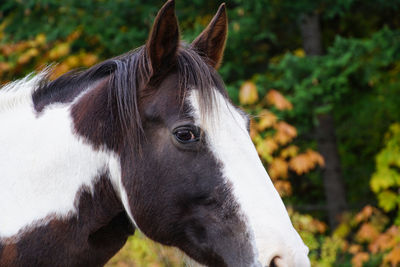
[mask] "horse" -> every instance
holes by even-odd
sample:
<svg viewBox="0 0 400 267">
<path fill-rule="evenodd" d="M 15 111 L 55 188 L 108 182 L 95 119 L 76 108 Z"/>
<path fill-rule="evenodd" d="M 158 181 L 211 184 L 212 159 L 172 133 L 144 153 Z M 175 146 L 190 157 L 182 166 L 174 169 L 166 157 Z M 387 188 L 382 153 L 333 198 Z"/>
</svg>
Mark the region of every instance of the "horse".
<svg viewBox="0 0 400 267">
<path fill-rule="evenodd" d="M 227 37 L 227 17 L 225 4 L 221 5 L 209 24 L 191 44 L 180 41 L 180 33 L 173 0 L 168 0 L 159 11 L 145 45 L 127 53 L 105 61 L 85 70 L 72 71 L 53 80 L 49 79 L 50 69 L 9 84 L 0 90 L 0 255 L 0 266 L 102 266 L 123 246 L 129 236 L 138 230 L 151 239 L 164 245 L 176 247 L 198 264 L 217 267 L 310 266 L 307 248 L 293 226 L 283 203 L 262 164 L 249 135 L 249 117 L 229 100 L 222 80 L 217 71 L 221 63 Z"/>
</svg>

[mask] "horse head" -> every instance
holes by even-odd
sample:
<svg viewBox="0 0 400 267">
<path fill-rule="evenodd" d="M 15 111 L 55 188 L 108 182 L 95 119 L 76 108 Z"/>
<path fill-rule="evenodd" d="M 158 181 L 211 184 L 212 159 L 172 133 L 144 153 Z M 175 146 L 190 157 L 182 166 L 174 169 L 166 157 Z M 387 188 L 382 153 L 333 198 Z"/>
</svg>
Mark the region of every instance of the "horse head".
<svg viewBox="0 0 400 267">
<path fill-rule="evenodd" d="M 221 79 L 216 70 L 221 62 L 227 36 L 227 17 L 225 7 L 223 3 L 207 28 L 189 45 L 180 42 L 180 32 L 174 10 L 174 1 L 168 1 L 159 11 L 146 44 L 142 50 L 142 59 L 135 72 L 142 77 L 137 91 L 139 120 L 135 118 L 134 127 L 127 127 L 121 152 L 122 197 L 125 209 L 137 228 L 150 238 L 163 244 L 177 247 L 199 263 L 210 266 L 309 266 L 308 250 L 293 227 L 283 203 L 262 164 L 249 135 L 249 117 L 242 111 L 233 105 L 229 99 Z"/>
</svg>

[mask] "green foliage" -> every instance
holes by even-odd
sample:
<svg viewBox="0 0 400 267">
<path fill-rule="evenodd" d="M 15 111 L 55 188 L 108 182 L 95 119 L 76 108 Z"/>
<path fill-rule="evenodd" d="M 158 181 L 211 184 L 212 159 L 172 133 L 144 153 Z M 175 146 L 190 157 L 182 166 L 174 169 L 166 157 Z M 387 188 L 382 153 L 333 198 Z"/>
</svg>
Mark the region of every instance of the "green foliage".
<svg viewBox="0 0 400 267">
<path fill-rule="evenodd" d="M 100 53 L 105 56 L 110 56 L 123 53 L 142 44 L 146 38 L 153 19 L 154 14 L 163 1 L 130 1 L 126 0 L 112 1 L 108 0 L 96 1 L 69 0 L 65 1 L 50 0 L 44 0 L 40 1 L 3 1 L 0 7 L 0 9 L 7 18 L 8 26 L 5 31 L 7 39 L 18 40 L 16 41 L 30 39 L 40 33 L 44 33 L 50 42 L 60 38 L 65 38 L 78 28 L 83 30 L 82 38 L 76 42 L 75 48 L 89 48 L 93 49 L 101 47 Z"/>
<path fill-rule="evenodd" d="M 301 136 L 310 132 L 316 123 L 318 114 L 333 111 L 336 118 L 336 128 L 339 141 L 339 151 L 341 155 L 344 176 L 348 187 L 352 193 L 348 195 L 350 202 L 357 203 L 370 199 L 372 195 L 367 187 L 359 187 L 358 184 L 367 184 L 374 169 L 373 158 L 382 145 L 382 136 L 391 122 L 397 121 L 400 110 L 400 77 L 400 31 L 384 28 L 367 39 L 344 38 L 338 36 L 325 55 L 312 57 L 304 57 L 300 49 L 272 59 L 266 74 L 255 74 L 254 79 L 260 88 L 274 88 L 283 92 L 294 105 L 293 110 L 285 115 L 286 119 L 297 127 Z"/>
<path fill-rule="evenodd" d="M 398 66 L 397 62 L 400 58 L 400 32 L 385 28 L 373 35 L 371 39 L 362 40 L 358 39 L 346 39 L 338 36 L 333 44 L 324 56 L 304 57 L 302 53 L 287 53 L 282 57 L 272 59 L 266 74 L 258 74 L 255 78 L 258 84 L 265 88 L 274 88 L 283 91 L 291 101 L 296 104 L 291 115 L 292 118 L 302 118 L 301 125 L 304 131 L 310 130 L 314 125 L 318 114 L 331 111 L 335 105 L 340 104 L 349 95 L 361 91 L 370 90 L 375 86 L 379 86 L 388 78 L 396 79 L 395 75 L 388 76 L 385 71 L 392 70 L 397 74 Z"/>
<path fill-rule="evenodd" d="M 396 225 L 400 225 L 400 196 L 399 194 L 400 184 L 400 126 L 399 122 L 391 125 L 389 131 L 385 137 L 385 146 L 376 157 L 376 171 L 373 175 L 370 184 L 373 191 L 377 194 L 379 206 L 387 212 L 392 211 L 397 211 Z"/>
</svg>

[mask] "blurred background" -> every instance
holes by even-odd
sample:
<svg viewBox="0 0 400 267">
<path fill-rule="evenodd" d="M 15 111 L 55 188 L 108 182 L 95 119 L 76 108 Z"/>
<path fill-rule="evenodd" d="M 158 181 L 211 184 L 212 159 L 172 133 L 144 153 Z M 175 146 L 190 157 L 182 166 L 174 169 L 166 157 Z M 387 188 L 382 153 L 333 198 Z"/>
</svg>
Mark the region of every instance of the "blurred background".
<svg viewBox="0 0 400 267">
<path fill-rule="evenodd" d="M 229 19 L 229 35 L 223 64 L 219 71 L 233 100 L 252 115 L 251 136 L 262 159 L 277 189 L 283 198 L 295 226 L 310 249 L 310 256 L 313 266 L 400 266 L 400 15 L 400 0 L 226 0 Z M 91 66 L 107 58 L 116 56 L 144 44 L 156 13 L 165 1 L 159 0 L 2 0 L 0 4 L 0 83 L 4 84 L 54 63 L 53 79 L 74 68 Z M 110 262 L 107 266 L 183 266 L 183 256 L 174 250 L 153 243 L 138 232 Z M 210 21 L 221 1 L 194 0 L 190 1 L 176 0 L 176 10 L 184 40 L 190 43 Z"/>
</svg>

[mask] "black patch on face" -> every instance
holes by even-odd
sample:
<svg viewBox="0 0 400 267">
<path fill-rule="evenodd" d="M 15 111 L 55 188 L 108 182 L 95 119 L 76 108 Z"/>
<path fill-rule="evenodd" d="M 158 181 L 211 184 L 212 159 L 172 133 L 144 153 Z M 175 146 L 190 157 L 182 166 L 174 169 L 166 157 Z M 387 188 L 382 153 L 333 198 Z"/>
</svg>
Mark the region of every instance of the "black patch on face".
<svg viewBox="0 0 400 267">
<path fill-rule="evenodd" d="M 163 244 L 177 247 L 199 262 L 208 266 L 249 266 L 254 259 L 250 237 L 245 223 L 240 216 L 240 209 L 232 194 L 232 189 L 221 173 L 221 165 L 208 148 L 206 134 L 198 145 L 187 149 L 175 144 L 173 140 L 173 133 L 174 127 L 193 123 L 193 119 L 190 115 L 190 108 L 187 104 L 181 105 L 174 89 L 177 85 L 176 75 L 170 75 L 160 86 L 143 108 L 147 118 L 143 119 L 146 141 L 142 144 L 142 155 L 132 154 L 129 149 L 123 150 L 121 154 L 121 160 L 123 184 L 127 191 L 129 202 L 135 221 L 140 229 L 150 238 Z"/>
<path fill-rule="evenodd" d="M 118 152 L 122 143 L 123 134 L 121 126 L 118 122 L 117 113 L 118 115 L 117 105 L 115 101 L 109 96 L 108 79 L 104 79 L 88 92 L 82 96 L 80 100 L 71 108 L 71 115 L 73 119 L 76 132 L 87 140 L 93 145 L 95 149 L 99 149 L 102 145 L 113 151 Z"/>
<path fill-rule="evenodd" d="M 46 221 L 50 221 L 45 225 L 27 229 L 20 233 L 15 244 L 11 244 L 13 238 L 10 238 L 9 242 L 0 241 L 0 266 L 103 266 L 125 243 L 129 235 L 133 234 L 134 229 L 124 210 L 123 206 L 115 193 L 107 174 L 103 174 L 98 179 L 94 186 L 94 190 L 93 194 L 86 188 L 82 188 L 78 194 L 75 203 L 78 213 L 70 218 L 65 220 L 55 218 L 55 216 L 49 216 Z"/>
</svg>

